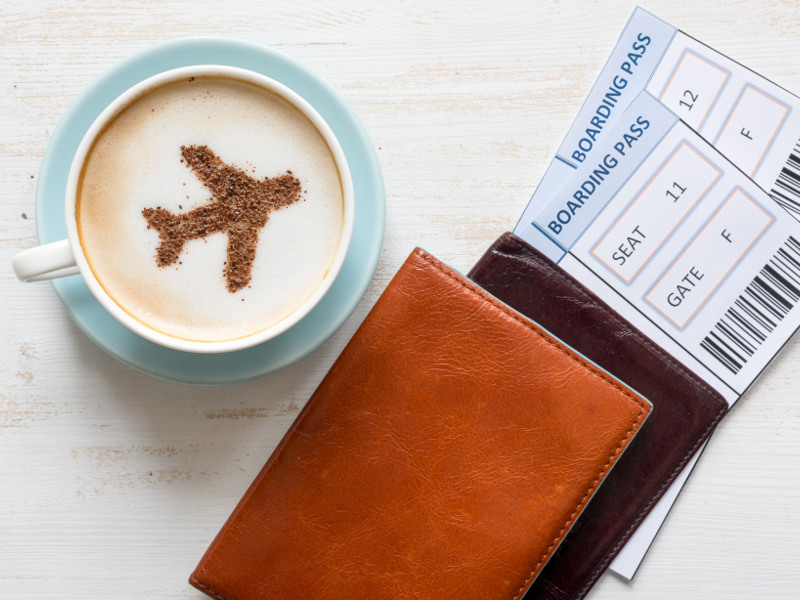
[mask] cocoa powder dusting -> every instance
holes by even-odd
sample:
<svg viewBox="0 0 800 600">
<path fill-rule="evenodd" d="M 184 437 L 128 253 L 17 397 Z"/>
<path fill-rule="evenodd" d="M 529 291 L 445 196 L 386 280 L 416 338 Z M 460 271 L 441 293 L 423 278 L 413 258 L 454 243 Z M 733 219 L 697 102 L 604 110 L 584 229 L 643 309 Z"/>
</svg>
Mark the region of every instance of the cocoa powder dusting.
<svg viewBox="0 0 800 600">
<path fill-rule="evenodd" d="M 142 213 L 149 226 L 159 233 L 161 239 L 156 254 L 156 262 L 160 268 L 176 263 L 186 241 L 224 232 L 228 234 L 227 260 L 223 263 L 228 292 L 234 293 L 249 284 L 260 231 L 267 223 L 270 213 L 290 205 L 298 200 L 302 191 L 300 181 L 290 172 L 273 178 L 255 179 L 239 168 L 226 164 L 207 147 L 203 146 L 181 146 L 182 160 L 212 194 L 214 202 L 181 214 L 174 214 L 160 207 L 143 209 Z"/>
</svg>

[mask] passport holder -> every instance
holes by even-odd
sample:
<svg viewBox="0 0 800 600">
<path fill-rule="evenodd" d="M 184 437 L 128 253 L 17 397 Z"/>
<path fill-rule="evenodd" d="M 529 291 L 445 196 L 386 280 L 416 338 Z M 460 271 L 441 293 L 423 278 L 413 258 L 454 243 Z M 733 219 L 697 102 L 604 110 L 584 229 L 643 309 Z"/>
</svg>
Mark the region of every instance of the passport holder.
<svg viewBox="0 0 800 600">
<path fill-rule="evenodd" d="M 400 269 L 297 418 L 201 560 L 189 582 L 216 599 L 238 600 L 314 598 L 337 599 L 478 599 L 509 600 L 521 598 L 648 415 L 650 403 L 567 346 L 425 252 L 416 249 Z"/>
<path fill-rule="evenodd" d="M 726 401 L 698 377 L 681 365 L 565 272 L 515 235 L 506 233 L 494 243 L 467 276 L 501 300 L 530 318 L 647 397 L 653 404 L 652 414 L 554 556 L 529 591 L 527 600 L 576 600 L 584 597 L 668 486 L 709 435 L 727 409 Z"/>
</svg>

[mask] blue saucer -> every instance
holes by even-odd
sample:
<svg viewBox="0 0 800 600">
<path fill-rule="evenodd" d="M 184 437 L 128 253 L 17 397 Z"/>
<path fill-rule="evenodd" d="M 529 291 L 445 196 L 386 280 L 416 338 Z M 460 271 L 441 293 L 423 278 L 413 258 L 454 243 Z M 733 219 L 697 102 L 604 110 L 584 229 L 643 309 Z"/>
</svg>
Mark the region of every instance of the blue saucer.
<svg viewBox="0 0 800 600">
<path fill-rule="evenodd" d="M 361 299 L 374 273 L 382 244 L 385 218 L 385 196 L 382 176 L 376 152 L 361 121 L 339 93 L 332 86 L 306 66 L 283 54 L 255 44 L 216 38 L 187 38 L 162 43 L 136 54 L 116 65 L 98 78 L 73 102 L 52 134 L 43 161 L 36 193 L 36 223 L 39 242 L 46 243 L 66 238 L 63 200 L 70 163 L 84 134 L 106 105 L 135 83 L 164 70 L 197 64 L 220 64 L 241 67 L 265 74 L 294 90 L 310 102 L 329 124 L 339 140 L 351 168 L 356 206 L 353 238 L 341 272 L 326 296 L 302 321 L 283 334 L 258 346 L 235 352 L 212 355 L 188 353 L 165 348 L 141 338 L 117 322 L 94 298 L 80 276 L 72 276 L 52 281 L 53 287 L 72 318 L 88 337 L 117 359 L 146 373 L 175 382 L 210 385 L 238 383 L 263 376 L 283 368 L 305 356 L 318 347 L 340 327 Z"/>
</svg>

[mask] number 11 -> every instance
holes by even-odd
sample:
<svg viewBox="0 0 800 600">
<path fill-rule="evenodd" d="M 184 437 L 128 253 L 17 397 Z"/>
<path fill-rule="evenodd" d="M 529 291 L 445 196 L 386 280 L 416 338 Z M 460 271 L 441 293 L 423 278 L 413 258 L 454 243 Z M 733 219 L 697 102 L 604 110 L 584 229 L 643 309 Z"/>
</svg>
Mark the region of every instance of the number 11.
<svg viewBox="0 0 800 600">
<path fill-rule="evenodd" d="M 666 195 L 674 200 L 675 203 L 686 190 L 686 188 L 681 186 L 677 182 L 673 182 L 673 188 L 678 190 L 677 194 L 670 190 L 666 190 Z"/>
</svg>

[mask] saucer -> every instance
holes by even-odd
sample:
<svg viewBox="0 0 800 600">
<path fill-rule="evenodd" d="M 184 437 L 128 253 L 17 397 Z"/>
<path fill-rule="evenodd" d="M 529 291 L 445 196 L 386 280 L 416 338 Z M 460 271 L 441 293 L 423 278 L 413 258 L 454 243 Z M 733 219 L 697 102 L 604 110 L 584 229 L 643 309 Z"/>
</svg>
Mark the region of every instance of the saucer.
<svg viewBox="0 0 800 600">
<path fill-rule="evenodd" d="M 255 44 L 220 38 L 187 38 L 165 42 L 142 51 L 115 65 L 99 77 L 78 96 L 58 123 L 47 146 L 36 191 L 36 224 L 39 243 L 47 243 L 66 238 L 64 200 L 67 177 L 72 159 L 85 132 L 104 108 L 126 89 L 156 73 L 174 68 L 198 64 L 221 64 L 245 68 L 271 77 L 302 95 L 326 120 L 341 144 L 351 170 L 355 195 L 355 219 L 352 241 L 342 269 L 329 291 L 312 311 L 290 330 L 260 345 L 239 351 L 219 354 L 194 354 L 166 348 L 144 339 L 123 326 L 101 307 L 79 275 L 52 280 L 52 285 L 72 319 L 85 334 L 108 353 L 136 369 L 170 381 L 206 385 L 231 384 L 251 380 L 279 370 L 309 354 L 333 334 L 353 311 L 363 295 L 374 273 L 382 244 L 385 218 L 385 195 L 381 170 L 375 149 L 361 121 L 344 99 L 331 85 L 305 65 L 282 53 Z"/>
</svg>

